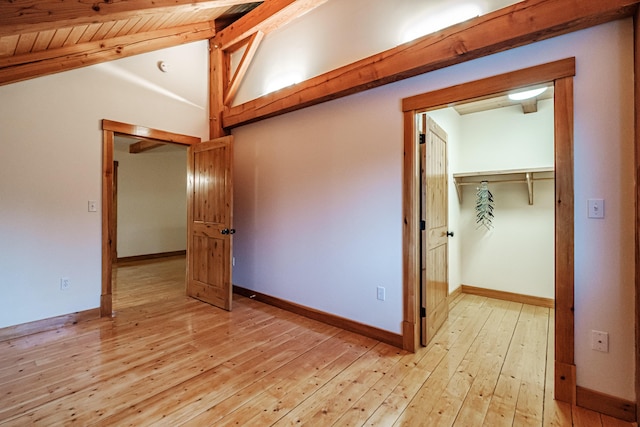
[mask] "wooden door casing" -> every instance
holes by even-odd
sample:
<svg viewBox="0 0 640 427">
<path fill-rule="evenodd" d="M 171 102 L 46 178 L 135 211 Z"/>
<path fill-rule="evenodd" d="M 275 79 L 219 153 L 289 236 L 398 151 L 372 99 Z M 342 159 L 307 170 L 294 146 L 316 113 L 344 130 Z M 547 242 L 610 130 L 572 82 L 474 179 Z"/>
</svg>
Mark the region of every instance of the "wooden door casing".
<svg viewBox="0 0 640 427">
<path fill-rule="evenodd" d="M 228 136 L 189 147 L 188 158 L 188 230 L 187 253 L 187 295 L 227 310 L 231 310 L 232 296 L 231 266 L 232 240 L 232 184 L 233 136 Z"/>
<path fill-rule="evenodd" d="M 424 314 L 421 319 L 422 325 L 421 343 L 426 346 L 437 332 L 448 316 L 448 192 L 447 169 L 447 134 L 433 119 L 425 114 L 421 114 L 422 130 L 421 130 L 425 143 L 420 145 L 421 183 L 421 219 L 425 225 L 421 233 L 421 291 L 422 307 Z"/>
</svg>

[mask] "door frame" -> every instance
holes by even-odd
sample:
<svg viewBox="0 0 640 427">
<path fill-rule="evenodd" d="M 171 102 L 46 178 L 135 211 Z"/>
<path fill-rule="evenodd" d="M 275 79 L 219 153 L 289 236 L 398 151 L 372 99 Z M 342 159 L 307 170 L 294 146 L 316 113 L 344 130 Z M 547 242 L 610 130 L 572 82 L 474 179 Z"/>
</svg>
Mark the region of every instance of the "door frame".
<svg viewBox="0 0 640 427">
<path fill-rule="evenodd" d="M 502 94 L 515 89 L 542 83 L 553 83 L 555 87 L 554 107 L 555 205 L 555 361 L 554 371 L 555 399 L 575 404 L 576 398 L 576 382 L 574 352 L 574 203 L 573 170 L 573 80 L 575 74 L 575 57 L 557 61 L 446 88 L 402 99 L 404 119 L 403 206 L 403 348 L 413 352 L 420 346 L 419 251 L 419 197 L 419 166 L 415 136 L 415 114 L 446 107 L 452 103 Z"/>
<path fill-rule="evenodd" d="M 113 197 L 114 192 L 113 183 L 114 174 L 113 165 L 114 140 L 116 135 L 131 137 L 141 140 L 190 146 L 201 142 L 202 138 L 135 125 L 103 119 L 102 124 L 103 135 L 102 166 L 102 265 L 100 308 L 100 317 L 112 317 L 112 289 L 113 245 L 115 241 L 113 234 L 113 223 L 115 216 Z"/>
</svg>

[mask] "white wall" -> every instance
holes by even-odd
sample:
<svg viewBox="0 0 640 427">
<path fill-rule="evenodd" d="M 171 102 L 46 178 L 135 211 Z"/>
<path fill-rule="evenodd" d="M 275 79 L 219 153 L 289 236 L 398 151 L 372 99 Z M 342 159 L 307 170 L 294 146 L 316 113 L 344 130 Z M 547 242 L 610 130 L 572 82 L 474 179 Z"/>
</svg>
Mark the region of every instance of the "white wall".
<svg viewBox="0 0 640 427">
<path fill-rule="evenodd" d="M 399 100 L 405 97 L 575 55 L 578 67 L 575 79 L 575 180 L 576 346 L 577 384 L 622 398 L 634 399 L 634 277 L 633 109 L 632 24 L 628 19 L 551 39 L 443 69 L 404 81 L 236 129 L 236 254 L 235 280 L 236 284 L 398 333 L 402 319 L 401 272 L 402 117 Z M 288 41 L 305 37 L 306 33 L 325 34 L 328 23 L 314 19 L 311 13 L 298 20 L 297 33 L 288 33 Z M 586 199 L 593 197 L 606 197 L 607 217 L 603 220 L 586 219 Z M 589 349 L 591 328 L 610 332 L 610 353 L 598 353 Z M 339 27 L 339 40 L 351 40 L 351 33 L 361 29 L 359 24 Z M 387 302 L 375 300 L 375 287 L 381 284 L 387 287 Z M 340 17 L 342 1 L 327 3 Z M 373 26 L 378 31 L 384 31 L 386 26 Z"/>
<path fill-rule="evenodd" d="M 407 37 L 411 34 L 417 36 L 432 24 L 441 25 L 449 20 L 450 10 L 464 8 L 471 5 L 479 16 L 521 1 L 521 0 L 366 0 L 356 0 L 340 1 L 329 1 L 278 31 L 266 35 L 250 66 L 234 100 L 234 104 L 241 104 L 269 92 L 268 88 L 278 81 L 301 81 L 389 49 L 408 41 Z M 309 30 L 309 26 L 319 22 L 323 24 L 319 32 Z"/>
<path fill-rule="evenodd" d="M 155 254 L 159 253 L 186 250 L 186 227 L 187 223 L 186 206 L 186 189 L 187 165 L 186 146 L 169 145 L 141 153 L 129 154 L 129 143 L 115 143 L 114 157 L 119 163 L 118 172 L 117 252 L 119 257 Z"/>
<path fill-rule="evenodd" d="M 475 199 L 476 186 L 463 186 L 462 210 L 458 236 L 461 242 L 462 284 L 553 299 L 555 295 L 554 272 L 554 181 L 539 181 L 534 183 L 534 205 L 529 205 L 526 184 L 490 184 L 489 188 L 494 197 L 494 227 L 489 230 L 476 224 Z M 547 167 L 554 167 L 554 126 L 553 99 L 538 102 L 538 112 L 523 114 L 520 105 L 461 116 L 461 133 L 457 172 L 470 172 Z M 457 198 L 450 201 L 458 203 Z"/>
<path fill-rule="evenodd" d="M 0 327 L 7 326 L 99 307 L 101 280 L 101 152 L 102 141 L 101 119 L 109 119 L 203 137 L 208 135 L 207 91 L 208 53 L 206 42 L 199 42 L 156 52 L 0 87 Z M 156 66 L 160 59 L 172 64 L 171 73 L 161 73 Z M 61 277 L 68 277 L 72 283 L 69 289 L 61 292 L 59 282 Z M 98 213 L 88 213 L 87 200 L 98 200 Z"/>
<path fill-rule="evenodd" d="M 238 259 L 234 273 L 238 284 L 396 332 L 401 332 L 401 225 L 402 129 L 400 98 L 571 56 L 578 58 L 575 82 L 575 291 L 577 381 L 581 386 L 628 399 L 634 399 L 634 317 L 633 60 L 631 20 L 624 20 L 573 33 L 458 65 L 235 130 L 236 148 L 236 244 Z M 208 124 L 206 109 L 207 48 L 204 42 L 0 87 L 0 327 L 99 306 L 100 286 L 100 215 L 87 213 L 87 200 L 100 200 L 100 119 L 105 118 L 206 137 Z M 349 35 L 367 26 L 371 33 L 395 30 L 360 14 L 358 24 L 328 27 L 311 12 L 292 27 L 296 32 L 335 35 L 336 40 L 354 40 Z M 610 353 L 599 353 L 590 349 L 590 330 L 610 331 Z M 606 198 L 606 219 L 586 219 L 586 199 L 594 197 Z M 333 7 L 337 17 L 351 2 L 331 1 L 317 9 Z M 173 70 L 165 75 L 156 71 L 157 60 L 171 60 Z M 387 301 L 375 301 L 375 285 L 387 286 Z M 59 277 L 71 278 L 71 290 L 59 292 Z M 377 0 L 362 8 L 373 13 L 386 2 Z M 297 40 L 296 34 L 289 34 L 287 41 Z"/>
<path fill-rule="evenodd" d="M 451 292 L 462 284 L 484 288 L 554 299 L 554 187 L 552 181 L 534 182 L 534 205 L 528 205 L 528 193 L 524 184 L 490 184 L 495 201 L 495 227 L 490 230 L 477 226 L 475 215 L 476 186 L 463 186 L 463 203 L 459 202 L 452 179 L 453 173 L 487 171 L 533 167 L 553 167 L 554 160 L 553 139 L 553 100 L 542 100 L 536 113 L 524 114 L 520 106 L 502 108 L 460 116 L 452 106 L 427 113 L 448 133 L 449 211 L 449 230 L 454 231 L 454 237 L 449 239 L 449 288 Z"/>
<path fill-rule="evenodd" d="M 371 92 L 355 96 L 367 109 L 353 109 L 353 98 L 318 106 L 235 130 L 234 226 L 238 231 L 234 240 L 234 284 L 396 332 L 399 326 L 397 320 L 402 307 L 401 272 L 401 218 L 402 195 L 397 174 L 402 164 L 402 142 L 395 126 L 371 126 L 389 121 L 388 111 Z M 376 300 L 376 286 L 386 286 L 386 302 Z"/>
</svg>

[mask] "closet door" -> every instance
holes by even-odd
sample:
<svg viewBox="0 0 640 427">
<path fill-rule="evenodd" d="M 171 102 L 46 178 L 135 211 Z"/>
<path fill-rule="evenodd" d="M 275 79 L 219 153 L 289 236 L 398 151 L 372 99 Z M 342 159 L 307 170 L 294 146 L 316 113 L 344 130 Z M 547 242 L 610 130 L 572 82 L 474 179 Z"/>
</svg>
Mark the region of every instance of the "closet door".
<svg viewBox="0 0 640 427">
<path fill-rule="evenodd" d="M 421 180 L 421 296 L 422 303 L 421 324 L 421 343 L 426 346 L 430 341 L 448 317 L 448 194 L 447 167 L 447 134 L 427 114 L 422 114 L 422 132 L 420 148 Z"/>
</svg>

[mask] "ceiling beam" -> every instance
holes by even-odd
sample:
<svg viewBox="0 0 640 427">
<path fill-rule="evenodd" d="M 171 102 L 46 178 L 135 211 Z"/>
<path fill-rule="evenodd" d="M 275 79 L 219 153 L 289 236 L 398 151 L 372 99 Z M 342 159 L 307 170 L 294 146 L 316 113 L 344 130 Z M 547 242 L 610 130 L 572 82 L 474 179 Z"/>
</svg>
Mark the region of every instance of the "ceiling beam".
<svg viewBox="0 0 640 427">
<path fill-rule="evenodd" d="M 226 91 L 223 104 L 228 106 L 233 100 L 251 62 L 265 34 L 258 30 L 250 38 L 240 62 L 234 74 L 229 83 L 229 87 Z"/>
<path fill-rule="evenodd" d="M 534 98 L 526 100 L 521 101 L 521 103 L 522 109 L 524 114 L 533 113 L 534 113 L 538 111 L 538 102 L 537 98 L 534 97 Z"/>
<path fill-rule="evenodd" d="M 167 144 L 165 143 L 152 140 L 142 140 L 129 145 L 129 153 L 134 154 L 142 153 L 165 145 Z"/>
<path fill-rule="evenodd" d="M 226 50 L 243 41 L 258 31 L 267 34 L 285 25 L 313 9 L 326 2 L 328 0 L 265 0 L 262 4 L 220 32 L 214 37 L 213 42 L 214 47 Z"/>
<path fill-rule="evenodd" d="M 274 31 L 322 4 L 328 0 L 265 0 L 262 4 L 248 13 L 226 28 L 216 34 L 210 41 L 210 138 L 222 137 L 227 134 L 222 125 L 222 113 L 227 110 L 227 105 L 231 103 L 262 38 L 270 32 Z M 231 54 L 247 43 L 247 49 L 238 68 L 239 72 L 231 78 Z"/>
<path fill-rule="evenodd" d="M 118 20 L 122 20 L 147 14 L 191 12 L 213 8 L 227 7 L 254 2 L 255 0 L 125 0 L 118 1 L 108 0 L 97 0 L 93 1 L 77 0 L 62 1 L 58 0 L 2 0 L 0 4 L 0 37 L 10 35 L 48 30 L 53 27 L 60 28 Z"/>
<path fill-rule="evenodd" d="M 113 60 L 195 41 L 210 39 L 215 33 L 212 22 L 183 26 L 86 43 L 10 57 L 0 58 L 0 86 L 37 77 L 47 75 Z"/>
<path fill-rule="evenodd" d="M 456 64 L 571 32 L 632 15 L 635 11 L 640 0 L 527 0 L 426 36 L 313 78 L 299 84 L 288 87 L 243 104 L 226 109 L 222 113 L 222 126 L 227 129 L 293 111 Z"/>
</svg>

